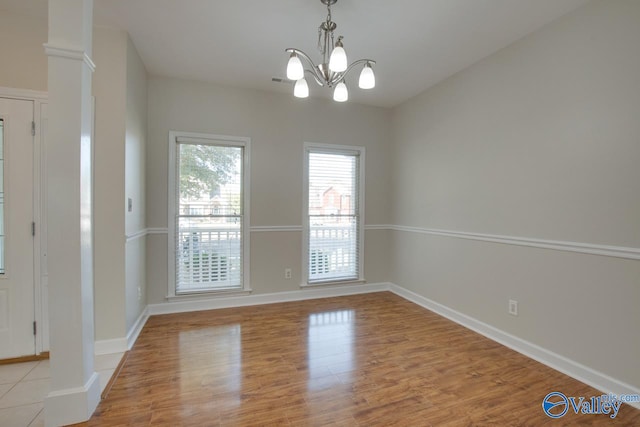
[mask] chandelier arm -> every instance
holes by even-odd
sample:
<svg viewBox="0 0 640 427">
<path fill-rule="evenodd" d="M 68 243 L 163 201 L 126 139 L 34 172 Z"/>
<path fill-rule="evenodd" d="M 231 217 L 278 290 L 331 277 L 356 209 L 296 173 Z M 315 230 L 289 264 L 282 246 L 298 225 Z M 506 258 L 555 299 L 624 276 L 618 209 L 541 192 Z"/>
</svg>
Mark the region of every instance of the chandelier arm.
<svg viewBox="0 0 640 427">
<path fill-rule="evenodd" d="M 329 86 L 332 86 L 343 80 L 350 71 L 356 66 L 365 63 L 374 64 L 377 62 L 376 61 L 368 59 L 362 59 L 354 61 L 352 64 L 351 63 L 345 71 L 340 73 L 336 73 L 332 79 L 328 82 Z"/>
<path fill-rule="evenodd" d="M 324 87 L 325 85 L 324 80 L 320 79 L 314 69 L 305 69 L 304 71 L 312 75 L 314 79 L 319 86 Z"/>
<path fill-rule="evenodd" d="M 328 83 L 329 87 L 332 87 L 341 81 L 346 77 L 346 72 L 341 72 L 339 73 L 334 73 L 333 77 Z"/>
<path fill-rule="evenodd" d="M 360 64 L 364 64 L 368 63 L 370 64 L 374 64 L 377 62 L 369 59 L 360 59 L 355 61 L 351 64 L 348 67 L 344 72 L 343 75 L 346 76 L 351 70 L 354 67 Z"/>
<path fill-rule="evenodd" d="M 318 73 L 318 68 L 313 61 L 307 54 L 300 50 L 295 48 L 288 48 L 284 51 L 294 53 L 305 59 L 309 63 L 311 67 L 310 69 L 305 69 L 305 71 L 310 72 L 314 77 L 317 82 L 322 86 L 324 86 L 323 82 L 326 80 Z"/>
</svg>

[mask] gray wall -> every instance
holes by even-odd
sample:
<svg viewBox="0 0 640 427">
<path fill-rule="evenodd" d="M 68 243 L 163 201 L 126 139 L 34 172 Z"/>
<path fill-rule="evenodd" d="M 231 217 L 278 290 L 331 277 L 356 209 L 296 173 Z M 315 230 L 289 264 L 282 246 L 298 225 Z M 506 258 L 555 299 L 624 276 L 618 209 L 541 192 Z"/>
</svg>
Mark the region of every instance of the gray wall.
<svg viewBox="0 0 640 427">
<path fill-rule="evenodd" d="M 135 322 L 146 307 L 146 237 L 144 233 L 146 229 L 146 156 L 147 108 L 147 75 L 145 67 L 131 40 L 127 35 L 126 46 L 126 94 L 125 165 L 125 198 L 124 202 L 125 228 L 125 233 L 128 237 L 125 246 L 125 283 L 126 329 L 127 333 L 132 330 Z M 128 198 L 132 199 L 132 212 L 128 211 Z"/>
<path fill-rule="evenodd" d="M 595 1 L 463 71 L 398 107 L 394 112 L 392 214 L 394 225 L 640 248 L 640 54 L 640 1 Z M 638 326 L 640 322 L 640 261 L 398 231 L 392 237 L 394 282 L 432 300 L 630 384 L 640 387 Z M 521 314 L 516 318 L 507 314 L 507 299 L 519 300 Z"/>
<path fill-rule="evenodd" d="M 24 16 L 13 13 L 8 13 L 3 11 L 0 15 L 0 38 L 3 42 L 2 47 L 2 56 L 0 70 L 0 86 L 7 87 L 43 91 L 47 91 L 47 77 L 48 61 L 42 44 L 48 41 L 48 26 L 47 17 L 38 17 Z"/>
<path fill-rule="evenodd" d="M 95 226 L 94 269 L 95 291 L 96 341 L 126 337 L 146 305 L 146 244 L 144 234 L 146 226 L 145 166 L 147 118 L 147 93 L 146 70 L 126 31 L 98 26 L 94 30 L 94 58 L 96 69 L 93 81 L 93 91 L 95 98 L 95 156 L 94 173 L 95 207 L 94 212 Z M 127 198 L 133 199 L 133 211 L 128 213 Z"/>
<path fill-rule="evenodd" d="M 388 224 L 390 211 L 387 201 L 389 196 L 390 110 L 314 99 L 299 100 L 290 95 L 276 94 L 166 78 L 150 78 L 148 84 L 148 123 L 147 182 L 152 184 L 147 189 L 147 221 L 150 228 L 167 228 L 167 180 L 168 132 L 172 130 L 251 137 L 251 226 L 302 226 L 302 179 L 303 145 L 304 141 L 337 144 L 366 146 L 366 224 Z M 301 232 L 270 232 L 251 232 L 251 288 L 257 293 L 298 290 L 301 283 Z M 167 294 L 167 234 L 153 234 L 148 237 L 148 263 L 149 303 L 163 303 Z M 389 280 L 388 247 L 384 242 L 388 231 L 370 230 L 365 234 L 365 277 L 369 283 Z M 284 280 L 284 270 L 287 266 L 293 269 L 293 279 Z"/>
<path fill-rule="evenodd" d="M 93 57 L 96 67 L 93 80 L 93 94 L 95 98 L 94 185 L 94 288 L 95 334 L 96 340 L 112 339 L 122 337 L 126 333 L 124 284 L 125 278 L 125 217 L 123 213 L 125 176 L 125 154 L 126 80 L 126 45 L 127 35 L 124 31 L 102 27 L 94 29 L 94 41 Z"/>
</svg>

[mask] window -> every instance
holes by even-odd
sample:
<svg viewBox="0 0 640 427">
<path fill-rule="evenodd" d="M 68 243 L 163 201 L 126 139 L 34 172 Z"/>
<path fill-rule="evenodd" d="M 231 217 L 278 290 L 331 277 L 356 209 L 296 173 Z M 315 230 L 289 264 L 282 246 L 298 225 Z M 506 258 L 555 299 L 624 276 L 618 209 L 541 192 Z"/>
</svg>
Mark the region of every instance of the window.
<svg viewBox="0 0 640 427">
<path fill-rule="evenodd" d="M 305 178 L 304 263 L 304 269 L 308 285 L 316 284 L 363 280 L 362 267 L 363 251 L 364 165 L 365 151 L 363 147 L 340 146 L 305 143 Z"/>
<path fill-rule="evenodd" d="M 243 138 L 186 133 L 170 132 L 169 233 L 169 296 L 207 292 L 249 290 L 248 269 L 248 187 L 249 139 Z"/>
</svg>

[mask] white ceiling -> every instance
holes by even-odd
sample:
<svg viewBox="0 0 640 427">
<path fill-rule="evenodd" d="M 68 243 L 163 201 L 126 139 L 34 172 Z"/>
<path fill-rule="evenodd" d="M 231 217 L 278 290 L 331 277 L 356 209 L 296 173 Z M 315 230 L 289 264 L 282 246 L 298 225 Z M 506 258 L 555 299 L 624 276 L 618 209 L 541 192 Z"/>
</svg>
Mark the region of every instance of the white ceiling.
<svg viewBox="0 0 640 427">
<path fill-rule="evenodd" d="M 298 47 L 317 60 L 317 27 L 326 18 L 326 7 L 318 0 L 95 0 L 95 23 L 125 29 L 129 34 L 150 74 L 206 81 L 226 85 L 292 93 L 292 85 L 272 82 L 271 77 L 284 77 L 288 55 L 283 50 L 288 47 Z M 340 0 L 332 8 L 333 20 L 338 24 L 337 35 L 344 35 L 344 44 L 350 61 L 364 57 L 376 60 L 377 88 L 367 91 L 357 88 L 358 69 L 346 80 L 350 90 L 350 101 L 385 107 L 395 106 L 451 75 L 506 46 L 588 1 L 586 0 Z M 30 14 L 46 14 L 46 0 L 0 0 L 0 8 Z M 331 97 L 330 89 L 318 87 L 310 82 L 311 96 Z"/>
</svg>

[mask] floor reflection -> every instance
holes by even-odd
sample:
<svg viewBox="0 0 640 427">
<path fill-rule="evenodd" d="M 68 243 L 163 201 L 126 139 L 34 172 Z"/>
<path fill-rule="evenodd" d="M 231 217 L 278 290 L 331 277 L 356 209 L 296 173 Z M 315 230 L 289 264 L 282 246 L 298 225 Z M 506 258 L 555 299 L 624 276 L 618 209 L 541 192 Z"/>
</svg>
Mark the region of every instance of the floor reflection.
<svg viewBox="0 0 640 427">
<path fill-rule="evenodd" d="M 231 324 L 200 329 L 183 331 L 179 332 L 180 368 L 185 373 L 180 376 L 180 386 L 183 392 L 204 387 L 224 400 L 226 406 L 240 406 L 241 402 L 242 382 L 242 328 L 240 324 Z"/>
<path fill-rule="evenodd" d="M 313 390 L 327 387 L 327 378 L 332 379 L 331 381 L 338 382 L 334 374 L 350 371 L 354 369 L 354 326 L 355 314 L 354 310 L 340 310 L 334 311 L 310 314 L 308 320 L 308 346 L 307 344 L 309 370 L 308 389 Z"/>
</svg>

